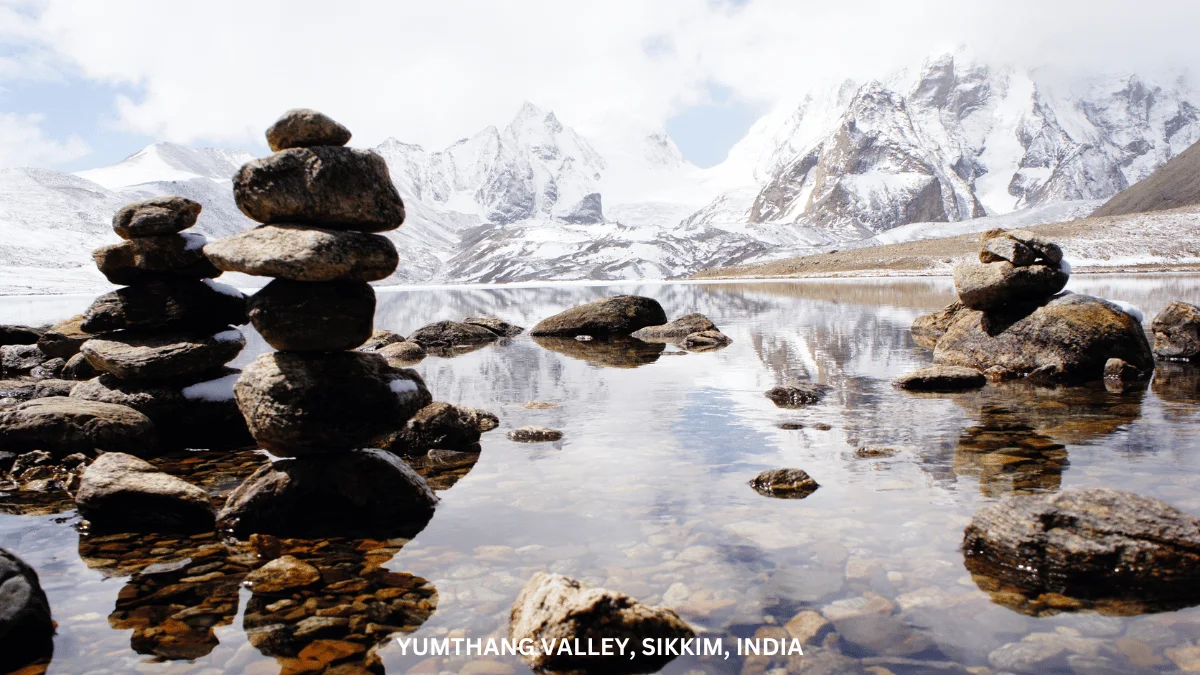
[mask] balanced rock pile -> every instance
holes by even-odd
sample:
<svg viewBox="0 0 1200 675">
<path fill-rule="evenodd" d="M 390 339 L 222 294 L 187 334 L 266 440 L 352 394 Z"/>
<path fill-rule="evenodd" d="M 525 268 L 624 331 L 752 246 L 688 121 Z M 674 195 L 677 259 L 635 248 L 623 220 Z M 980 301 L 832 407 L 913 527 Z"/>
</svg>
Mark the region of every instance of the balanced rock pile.
<svg viewBox="0 0 1200 675">
<path fill-rule="evenodd" d="M 232 399 L 232 384 L 237 371 L 224 367 L 246 346 L 245 338 L 234 326 L 246 323 L 246 299 L 237 289 L 210 280 L 222 273 L 208 262 L 201 250 L 206 240 L 202 235 L 183 232 L 195 224 L 202 207 L 192 200 L 170 195 L 128 204 L 115 214 L 112 227 L 125 241 L 96 250 L 93 255 L 98 267 L 111 282 L 129 285 L 98 297 L 84 313 L 77 326 L 87 339 L 77 349 L 99 376 L 72 388 L 70 398 L 129 406 L 146 415 L 170 444 L 197 447 L 246 442 L 246 431 Z"/>
<path fill-rule="evenodd" d="M 1142 379 L 1151 372 L 1155 361 L 1137 313 L 1103 299 L 1061 291 L 1069 279 L 1070 268 L 1057 245 L 1025 230 L 991 230 L 982 235 L 979 261 L 963 261 L 954 268 L 954 284 L 960 300 L 941 311 L 917 318 L 913 325 L 913 336 L 920 344 L 934 348 L 934 363 L 943 366 L 957 366 L 981 371 L 992 381 L 1022 378 L 1045 384 L 1070 383 L 1101 379 L 1107 373 L 1120 373 L 1121 379 Z"/>
<path fill-rule="evenodd" d="M 262 355 L 246 368 L 235 384 L 236 401 L 257 444 L 282 459 L 259 470 L 230 495 L 217 524 L 242 536 L 253 532 L 277 534 L 332 530 L 420 529 L 430 517 L 437 500 L 423 479 L 398 458 L 380 450 L 364 450 L 374 439 L 404 423 L 432 399 L 419 375 L 410 370 L 393 367 L 378 353 L 352 351 L 372 338 L 376 295 L 367 282 L 391 275 L 399 261 L 391 240 L 373 233 L 395 229 L 404 221 L 405 209 L 382 158 L 374 152 L 343 147 L 351 135 L 342 125 L 312 110 L 290 110 L 266 132 L 272 155 L 246 163 L 234 177 L 234 196 L 239 209 L 263 226 L 205 245 L 205 253 L 219 269 L 275 278 L 249 300 L 249 319 L 265 340 L 279 351 Z"/>
</svg>

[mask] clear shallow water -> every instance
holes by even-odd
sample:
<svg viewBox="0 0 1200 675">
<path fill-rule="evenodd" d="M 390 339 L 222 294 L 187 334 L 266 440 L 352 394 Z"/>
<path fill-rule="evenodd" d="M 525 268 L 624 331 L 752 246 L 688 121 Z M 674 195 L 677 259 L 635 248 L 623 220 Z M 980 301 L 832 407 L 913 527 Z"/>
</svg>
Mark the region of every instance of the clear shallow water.
<svg viewBox="0 0 1200 675">
<path fill-rule="evenodd" d="M 431 321 L 491 314 L 525 326 L 566 307 L 620 292 L 659 298 L 670 316 L 703 311 L 735 341 L 719 353 L 685 354 L 672 347 L 628 353 L 568 342 L 568 354 L 546 349 L 525 336 L 450 359 L 430 357 L 417 366 L 437 399 L 490 410 L 501 416 L 501 428 L 484 435 L 480 460 L 447 490 L 430 525 L 398 550 L 375 554 L 387 569 L 417 576 L 437 590 L 436 609 L 410 637 L 505 636 L 510 603 L 531 575 L 547 569 L 674 608 L 694 627 L 719 637 L 766 635 L 805 609 L 840 617 L 868 607 L 886 616 L 888 637 L 848 636 L 792 660 L 793 670 L 834 651 L 858 660 L 825 672 L 857 672 L 883 659 L 893 672 L 929 672 L 932 667 L 896 659 L 984 666 L 993 650 L 1025 638 L 1062 645 L 1065 651 L 1034 672 L 1171 672 L 1200 635 L 1200 608 L 1124 619 L 1077 611 L 1030 617 L 996 601 L 970 578 L 959 550 L 963 528 L 977 508 L 1012 493 L 1103 485 L 1154 496 L 1200 516 L 1199 374 L 1182 368 L 1164 372 L 1146 393 L 1110 394 L 1102 389 L 1038 390 L 1013 385 L 957 395 L 916 396 L 893 390 L 890 380 L 932 360 L 907 334 L 913 318 L 953 300 L 947 279 L 380 291 L 376 325 L 405 334 Z M 190 659 L 161 659 L 137 653 L 132 622 L 110 618 L 130 575 L 118 565 L 96 565 L 98 547 L 80 540 L 73 511 L 46 516 L 0 515 L 0 541 L 39 570 L 60 628 L 50 672 L 278 672 L 296 664 L 262 655 L 243 632 L 252 593 L 234 588 L 236 613 L 223 612 L 207 652 Z M 1170 300 L 1200 301 L 1196 277 L 1076 277 L 1068 288 L 1134 303 L 1150 318 Z M 528 672 L 515 658 L 451 659 L 429 664 L 390 645 L 380 652 L 387 673 L 418 671 Z M 823 486 L 803 501 L 763 498 L 745 483 L 760 471 L 777 467 L 802 467 Z M 833 388 L 823 403 L 797 410 L 778 409 L 761 393 L 792 378 L 819 381 Z M 61 297 L 43 319 L 40 301 L 7 298 L 0 302 L 0 323 L 49 321 L 79 310 Z M 725 660 L 676 659 L 663 672 L 762 672 L 785 664 L 734 658 Z M 554 427 L 566 434 L 559 443 L 523 445 L 506 440 L 505 430 L 530 423 Z M 207 542 L 154 543 L 150 557 L 168 561 Z M 900 451 L 890 458 L 862 459 L 854 451 L 861 446 L 886 446 Z M 997 448 L 1021 448 L 1023 461 L 995 462 Z M 265 348 L 254 335 L 239 364 Z M 532 411 L 528 401 L 557 402 L 557 407 Z M 783 422 L 800 422 L 802 430 L 780 429 Z"/>
</svg>

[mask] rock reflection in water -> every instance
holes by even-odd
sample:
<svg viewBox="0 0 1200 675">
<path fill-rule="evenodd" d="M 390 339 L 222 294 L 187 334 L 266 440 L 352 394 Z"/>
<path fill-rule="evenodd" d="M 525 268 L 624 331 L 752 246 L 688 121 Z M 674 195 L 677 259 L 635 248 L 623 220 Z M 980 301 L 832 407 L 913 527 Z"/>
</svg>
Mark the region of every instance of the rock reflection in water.
<svg viewBox="0 0 1200 675">
<path fill-rule="evenodd" d="M 661 343 L 649 343 L 629 337 L 616 337 L 586 341 L 580 341 L 570 338 L 533 337 L 536 343 L 546 349 L 602 367 L 627 368 L 634 368 L 656 362 L 667 346 Z"/>
<path fill-rule="evenodd" d="M 1160 398 L 1173 403 L 1195 403 L 1200 402 L 1200 365 L 1191 363 L 1160 361 L 1156 367 L 1151 385 L 1152 392 Z"/>
<path fill-rule="evenodd" d="M 987 407 L 982 411 L 979 424 L 967 428 L 960 437 L 955 454 L 954 467 L 956 475 L 973 477 L 979 480 L 981 493 L 989 497 L 998 497 L 1010 493 L 1021 494 L 1039 491 L 1057 490 L 1060 486 L 1063 470 L 1068 464 L 1066 447 L 1037 432 L 1021 420 L 1021 416 L 1001 407 Z"/>
</svg>

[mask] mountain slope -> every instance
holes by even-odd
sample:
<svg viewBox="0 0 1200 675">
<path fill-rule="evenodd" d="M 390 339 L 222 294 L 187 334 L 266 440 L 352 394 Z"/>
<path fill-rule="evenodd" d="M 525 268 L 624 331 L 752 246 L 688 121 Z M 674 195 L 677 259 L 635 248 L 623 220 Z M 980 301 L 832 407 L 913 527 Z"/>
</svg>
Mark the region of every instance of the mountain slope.
<svg viewBox="0 0 1200 675">
<path fill-rule="evenodd" d="M 1121 191 L 1091 215 L 1099 217 L 1173 209 L 1189 205 L 1200 204 L 1200 141 L 1188 148 L 1144 179 Z"/>
</svg>

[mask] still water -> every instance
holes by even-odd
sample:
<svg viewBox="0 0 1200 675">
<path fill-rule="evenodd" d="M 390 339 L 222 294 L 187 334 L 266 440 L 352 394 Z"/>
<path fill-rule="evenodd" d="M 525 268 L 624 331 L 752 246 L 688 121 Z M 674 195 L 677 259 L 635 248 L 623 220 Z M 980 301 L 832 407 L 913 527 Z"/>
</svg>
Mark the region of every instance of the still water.
<svg viewBox="0 0 1200 675">
<path fill-rule="evenodd" d="M 86 537 L 77 532 L 78 517 L 66 503 L 19 515 L 0 498 L 0 542 L 38 569 L 59 627 L 51 673 L 318 672 L 324 663 L 371 665 L 366 656 L 278 655 L 245 632 L 285 615 L 298 622 L 322 607 L 365 600 L 384 586 L 404 588 L 409 611 L 351 628 L 375 639 L 385 672 L 524 673 L 528 668 L 516 657 L 432 658 L 404 654 L 385 637 L 504 637 L 512 600 L 535 571 L 554 571 L 672 608 L 706 637 L 789 636 L 783 626 L 804 612 L 819 628 L 799 658 L 677 658 L 662 671 L 673 673 L 856 672 L 1169 672 L 1200 667 L 1200 608 L 1129 618 L 1031 606 L 1002 593 L 989 593 L 963 568 L 962 529 L 979 507 L 1012 494 L 1101 486 L 1138 492 L 1200 516 L 1200 373 L 1182 367 L 1162 368 L 1147 391 L 1115 394 L 1100 388 L 1051 390 L 1012 385 L 953 395 L 910 395 L 891 388 L 892 379 L 932 361 L 908 334 L 913 318 L 954 300 L 949 280 L 928 279 L 409 290 L 380 290 L 376 326 L 405 334 L 432 321 L 490 314 L 527 327 L 559 310 L 608 295 L 634 293 L 658 298 L 670 316 L 702 311 L 734 340 L 717 353 L 687 353 L 670 346 L 627 350 L 572 342 L 554 352 L 523 336 L 451 358 L 430 357 L 416 366 L 437 400 L 486 409 L 500 416 L 501 428 L 484 435 L 479 459 L 425 469 L 442 500 L 430 524 L 411 541 L 287 541 L 284 548 L 328 571 L 329 587 L 284 609 L 238 585 L 256 557 L 246 546 L 212 537 Z M 1172 299 L 1200 303 L 1198 277 L 1076 276 L 1068 289 L 1134 303 L 1150 318 Z M 246 452 L 172 457 L 163 467 L 203 485 L 218 498 L 262 460 Z M 87 305 L 91 298 L 0 298 L 0 323 L 39 323 L 66 317 Z M 746 485 L 762 469 L 802 467 L 822 486 L 803 501 L 766 498 Z M 822 403 L 794 410 L 776 408 L 762 392 L 791 380 L 817 381 L 832 387 Z M 504 432 L 531 423 L 564 431 L 557 443 L 513 444 Z M 884 457 L 858 457 L 862 446 L 885 446 L 898 452 Z M 239 365 L 267 347 L 252 335 Z"/>
</svg>

